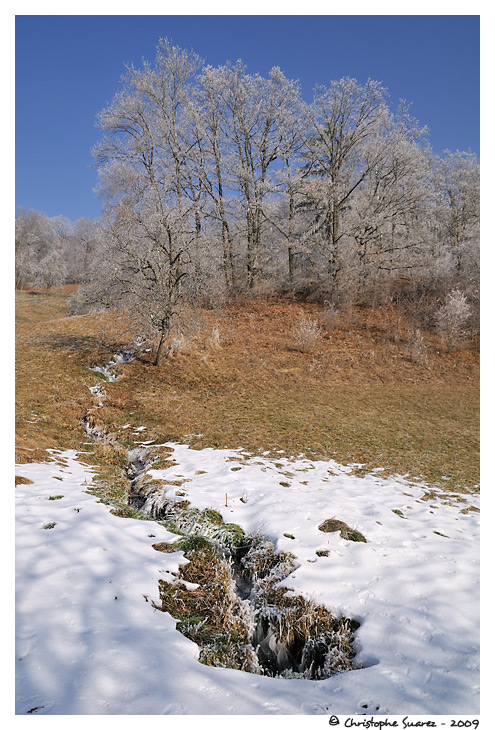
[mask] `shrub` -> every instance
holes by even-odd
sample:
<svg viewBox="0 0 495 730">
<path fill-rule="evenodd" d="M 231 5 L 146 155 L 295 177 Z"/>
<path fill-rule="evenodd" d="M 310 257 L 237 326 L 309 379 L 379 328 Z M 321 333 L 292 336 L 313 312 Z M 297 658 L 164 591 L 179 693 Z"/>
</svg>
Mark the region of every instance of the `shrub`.
<svg viewBox="0 0 495 730">
<path fill-rule="evenodd" d="M 303 352 L 308 352 L 322 339 L 322 333 L 317 321 L 308 315 L 301 313 L 293 330 L 293 335 L 296 343 L 297 349 Z"/>
<path fill-rule="evenodd" d="M 471 308 L 467 301 L 466 295 L 454 288 L 448 295 L 444 304 L 438 311 L 436 315 L 436 323 L 438 331 L 446 340 L 449 352 L 453 346 L 458 345 L 465 339 L 467 332 L 467 324 L 471 314 Z"/>
<path fill-rule="evenodd" d="M 208 343 L 211 348 L 216 349 L 220 348 L 221 344 L 220 331 L 218 326 L 213 326 L 212 329 L 211 334 L 209 338 Z"/>
<path fill-rule="evenodd" d="M 335 329 L 339 323 L 340 315 L 341 314 L 333 302 L 325 300 L 324 305 L 324 310 L 322 316 L 322 320 L 324 327 L 328 330 Z"/>
<path fill-rule="evenodd" d="M 411 359 L 417 362 L 426 359 L 427 343 L 420 329 L 417 328 L 408 330 L 408 343 L 407 348 Z"/>
<path fill-rule="evenodd" d="M 171 337 L 168 343 L 167 350 L 168 357 L 182 352 L 186 346 L 186 340 L 183 334 L 181 333 L 175 335 Z"/>
</svg>

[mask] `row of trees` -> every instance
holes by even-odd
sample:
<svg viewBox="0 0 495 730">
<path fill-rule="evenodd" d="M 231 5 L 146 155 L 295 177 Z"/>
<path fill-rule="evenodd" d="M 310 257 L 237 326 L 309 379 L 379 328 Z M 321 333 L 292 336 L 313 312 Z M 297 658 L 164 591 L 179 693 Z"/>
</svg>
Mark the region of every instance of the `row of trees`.
<svg viewBox="0 0 495 730">
<path fill-rule="evenodd" d="M 74 223 L 62 216 L 50 218 L 38 211 L 21 207 L 16 212 L 15 235 L 15 285 L 17 289 L 30 286 L 45 288 L 71 283 L 83 283 L 88 281 L 99 237 L 100 229 L 99 221 L 91 219 L 79 219 Z"/>
<path fill-rule="evenodd" d="M 286 78 L 279 68 L 273 68 L 267 78 L 249 74 L 241 62 L 206 68 L 197 55 L 160 39 L 154 63 L 126 69 L 121 90 L 97 118 L 104 137 L 94 153 L 99 167 L 103 215 L 98 224 L 85 222 L 89 227 L 91 245 L 77 244 L 81 280 L 89 279 L 82 296 L 88 305 L 121 306 L 140 312 L 150 328 L 160 335 L 157 360 L 161 357 L 176 313 L 184 299 L 211 300 L 244 292 L 273 291 L 319 281 L 334 300 L 376 296 L 387 282 L 403 276 L 426 284 L 441 280 L 466 290 L 475 288 L 479 273 L 479 164 L 476 155 L 460 152 L 435 155 L 427 143 L 427 133 L 411 116 L 405 102 L 392 111 L 383 84 L 369 79 L 364 85 L 349 77 L 315 89 L 313 103 L 304 103 L 297 82 Z M 64 239 L 57 233 L 59 245 L 36 254 L 49 267 L 63 261 Z M 25 236 L 19 234 L 21 280 L 33 276 Z M 53 260 L 55 248 L 61 259 Z"/>
</svg>

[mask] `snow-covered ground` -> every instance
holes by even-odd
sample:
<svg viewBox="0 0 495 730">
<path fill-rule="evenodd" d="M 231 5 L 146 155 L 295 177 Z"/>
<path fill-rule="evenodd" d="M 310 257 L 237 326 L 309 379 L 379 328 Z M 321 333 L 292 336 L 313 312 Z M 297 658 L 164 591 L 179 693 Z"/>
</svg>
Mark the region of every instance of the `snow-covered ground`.
<svg viewBox="0 0 495 730">
<path fill-rule="evenodd" d="M 385 479 L 378 473 L 358 478 L 334 462 L 243 455 L 243 451 L 211 450 L 196 451 L 184 445 L 170 444 L 176 464 L 165 471 L 150 471 L 154 476 L 180 482 L 192 507 L 218 509 L 226 522 L 236 522 L 247 532 L 258 532 L 272 539 L 278 549 L 293 552 L 299 566 L 284 582 L 292 589 L 317 600 L 333 612 L 357 619 L 361 624 L 356 636 L 357 660 L 365 667 L 318 681 L 267 677 L 199 664 L 197 646 L 175 630 L 175 619 L 151 606 L 158 597 L 158 578 L 171 579 L 184 555 L 156 552 L 151 545 L 174 537 L 156 522 L 121 519 L 85 491 L 93 473 L 70 452 L 53 454 L 53 463 L 17 465 L 16 473 L 35 482 L 16 486 L 16 714 L 160 715 L 319 715 L 446 715 L 479 714 L 479 513 L 465 508 L 479 506 L 477 496 L 466 496 L 464 502 L 449 502 L 440 491 L 434 499 L 421 499 L 427 489 L 403 478 Z M 326 518 L 338 518 L 366 535 L 367 543 L 347 542 L 337 533 L 323 533 L 317 528 Z M 317 556 L 316 551 L 329 550 L 328 556 Z M 169 485 L 171 495 L 178 487 Z"/>
</svg>

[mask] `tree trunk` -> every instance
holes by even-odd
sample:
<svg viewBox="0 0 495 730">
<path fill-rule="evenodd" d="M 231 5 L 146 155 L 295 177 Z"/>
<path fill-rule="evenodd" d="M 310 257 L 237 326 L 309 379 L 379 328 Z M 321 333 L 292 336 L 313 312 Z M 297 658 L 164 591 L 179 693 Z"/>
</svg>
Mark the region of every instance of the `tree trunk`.
<svg viewBox="0 0 495 730">
<path fill-rule="evenodd" d="M 288 267 L 289 279 L 290 283 L 292 283 L 294 278 L 294 255 L 292 246 L 288 246 Z"/>
<path fill-rule="evenodd" d="M 168 331 L 162 330 L 160 334 L 160 338 L 157 350 L 155 359 L 153 364 L 158 367 L 162 361 L 166 357 L 167 351 L 166 347 L 168 338 Z"/>
</svg>

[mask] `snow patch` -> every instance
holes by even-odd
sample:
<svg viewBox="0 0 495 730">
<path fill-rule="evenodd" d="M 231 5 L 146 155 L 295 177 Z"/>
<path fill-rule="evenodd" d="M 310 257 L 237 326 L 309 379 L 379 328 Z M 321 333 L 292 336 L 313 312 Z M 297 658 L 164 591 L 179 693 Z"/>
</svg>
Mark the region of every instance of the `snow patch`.
<svg viewBox="0 0 495 730">
<path fill-rule="evenodd" d="M 86 491 L 92 470 L 77 460 L 75 452 L 57 453 L 51 463 L 17 465 L 16 473 L 35 482 L 16 486 L 16 710 L 17 714 L 218 714 L 446 714 L 477 714 L 479 710 L 479 519 L 477 494 L 448 499 L 443 492 L 398 478 L 389 480 L 375 474 L 357 478 L 335 462 L 277 459 L 289 476 L 290 490 L 280 485 L 278 469 L 266 455 L 244 460 L 240 471 L 231 472 L 232 460 L 240 451 L 205 449 L 198 452 L 184 445 L 166 444 L 173 450 L 174 470 L 190 481 L 182 486 L 192 507 L 217 509 L 225 521 L 239 524 L 245 532 L 266 534 L 278 549 L 291 549 L 299 566 L 283 582 L 291 589 L 326 606 L 334 615 L 346 615 L 362 624 L 356 633 L 357 659 L 365 669 L 338 674 L 317 682 L 276 678 L 205 666 L 197 662 L 198 646 L 175 630 L 176 620 L 152 607 L 158 599 L 158 580 L 174 580 L 184 555 L 153 550 L 152 543 L 172 541 L 175 537 L 157 522 L 118 518 Z M 323 519 L 340 519 L 366 536 L 367 543 L 345 541 L 338 532 L 325 534 L 317 529 Z M 155 476 L 168 479 L 170 470 L 152 470 Z M 328 556 L 317 556 L 316 551 L 328 551 Z M 54 522 L 53 529 L 39 529 Z M 60 493 L 64 499 L 48 499 Z"/>
</svg>

